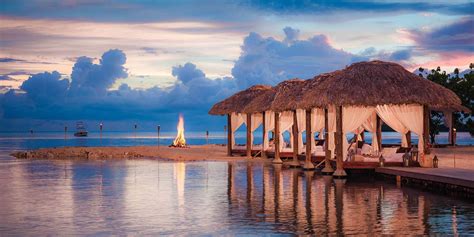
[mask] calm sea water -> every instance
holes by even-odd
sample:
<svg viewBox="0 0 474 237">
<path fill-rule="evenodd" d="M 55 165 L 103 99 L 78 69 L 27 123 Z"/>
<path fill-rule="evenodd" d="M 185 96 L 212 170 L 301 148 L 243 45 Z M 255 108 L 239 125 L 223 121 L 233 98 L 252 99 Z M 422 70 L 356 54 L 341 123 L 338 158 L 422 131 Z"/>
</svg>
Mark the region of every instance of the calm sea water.
<svg viewBox="0 0 474 237">
<path fill-rule="evenodd" d="M 55 235 L 147 235 L 168 234 L 172 235 L 275 234 L 312 234 L 325 235 L 354 234 L 358 235 L 373 234 L 419 235 L 430 234 L 463 234 L 474 233 L 474 202 L 396 185 L 366 177 L 362 179 L 350 179 L 344 182 L 312 173 L 305 173 L 296 169 L 288 169 L 268 164 L 240 162 L 173 162 L 150 160 L 81 161 L 17 160 L 7 155 L 12 151 L 43 147 L 70 145 L 151 145 L 158 142 L 153 133 L 143 134 L 105 134 L 101 139 L 92 134 L 92 138 L 80 139 L 69 137 L 65 139 L 56 133 L 46 133 L 33 136 L 2 134 L 0 140 L 0 235 L 34 236 Z M 189 133 L 187 138 L 190 143 L 201 144 L 206 142 L 203 135 Z M 224 143 L 224 136 L 211 138 L 208 143 Z M 165 144 L 171 143 L 172 134 L 159 142 Z"/>
</svg>

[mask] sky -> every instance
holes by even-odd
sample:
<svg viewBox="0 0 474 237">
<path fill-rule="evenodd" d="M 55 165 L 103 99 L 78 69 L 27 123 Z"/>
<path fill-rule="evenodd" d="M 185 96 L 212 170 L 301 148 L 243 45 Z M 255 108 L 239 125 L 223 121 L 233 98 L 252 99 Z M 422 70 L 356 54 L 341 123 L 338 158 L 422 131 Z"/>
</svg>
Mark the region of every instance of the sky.
<svg viewBox="0 0 474 237">
<path fill-rule="evenodd" d="M 274 85 L 281 81 L 297 77 L 307 79 L 323 73 L 343 68 L 355 62 L 375 59 L 397 62 L 412 72 L 419 67 L 432 68 L 439 66 L 448 71 L 458 68 L 465 69 L 474 59 L 474 3 L 470 1 L 280 1 L 209 1 L 133 1 L 111 0 L 3 0 L 0 4 L 0 131 L 47 130 L 61 130 L 65 124 L 70 124 L 78 120 L 86 120 L 92 125 L 102 121 L 112 130 L 120 130 L 139 122 L 143 129 L 152 128 L 159 124 L 166 130 L 174 130 L 179 112 L 184 115 L 187 129 L 192 131 L 221 130 L 226 118 L 206 114 L 212 105 L 240 90 L 256 84 Z"/>
</svg>

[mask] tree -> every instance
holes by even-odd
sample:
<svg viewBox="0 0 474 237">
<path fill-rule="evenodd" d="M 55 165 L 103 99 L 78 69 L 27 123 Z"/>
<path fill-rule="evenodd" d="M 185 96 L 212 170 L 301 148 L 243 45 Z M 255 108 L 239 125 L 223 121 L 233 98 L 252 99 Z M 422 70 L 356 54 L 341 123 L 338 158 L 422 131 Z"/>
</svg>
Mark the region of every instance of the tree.
<svg viewBox="0 0 474 237">
<path fill-rule="evenodd" d="M 466 107 L 472 111 L 474 111 L 474 73 L 471 71 L 462 77 L 459 76 L 459 69 L 455 68 L 453 76 L 447 75 L 445 71 L 441 72 L 441 68 L 438 66 L 436 70 L 432 70 L 430 75 L 428 75 L 427 79 L 443 86 L 455 92 L 457 96 L 461 99 L 462 105 Z M 454 114 L 453 119 L 455 123 L 455 127 L 462 131 L 468 131 L 474 137 L 474 121 L 472 120 L 472 116 L 467 113 L 460 112 Z M 440 113 L 434 112 L 431 117 L 430 128 L 433 132 L 430 131 L 430 136 L 433 144 L 434 142 L 434 136 L 439 133 L 442 123 L 442 116 Z M 474 67 L 474 63 L 470 63 L 469 67 L 472 70 Z"/>
</svg>

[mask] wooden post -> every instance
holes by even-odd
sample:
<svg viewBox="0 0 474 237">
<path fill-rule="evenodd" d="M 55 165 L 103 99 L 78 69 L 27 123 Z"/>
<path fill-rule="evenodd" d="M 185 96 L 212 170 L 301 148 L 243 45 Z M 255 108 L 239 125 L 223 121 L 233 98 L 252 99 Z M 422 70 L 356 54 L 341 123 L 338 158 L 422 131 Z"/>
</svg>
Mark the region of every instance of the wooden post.
<svg viewBox="0 0 474 237">
<path fill-rule="evenodd" d="M 262 115 L 262 132 L 263 130 L 262 139 L 262 146 L 261 157 L 266 158 L 266 153 L 264 145 L 265 141 L 268 141 L 268 133 L 266 131 L 266 127 L 265 123 L 266 119 L 265 112 L 263 112 Z"/>
<path fill-rule="evenodd" d="M 344 171 L 343 156 L 343 132 L 342 115 L 343 117 L 342 110 L 342 106 L 337 106 L 336 109 L 336 137 L 335 135 L 336 141 L 336 146 L 335 150 L 336 156 L 336 170 L 333 175 L 334 176 L 339 178 L 343 178 L 347 176 L 346 172 Z"/>
<path fill-rule="evenodd" d="M 429 106 L 424 105 L 423 108 L 424 121 L 423 122 L 423 130 L 424 148 L 424 154 L 430 154 L 429 147 L 430 138 L 429 140 L 430 129 L 429 127 L 430 125 L 430 111 L 428 107 Z"/>
<path fill-rule="evenodd" d="M 324 174 L 332 174 L 334 171 L 334 169 L 333 169 L 330 161 L 331 157 L 331 151 L 329 151 L 329 132 L 328 109 L 326 108 L 324 109 L 325 123 L 325 166 L 321 172 Z"/>
<path fill-rule="evenodd" d="M 274 132 L 275 130 L 274 137 L 274 144 L 275 150 L 274 148 L 275 153 L 274 158 L 272 162 L 276 164 L 281 164 L 283 163 L 280 157 L 280 148 L 279 150 L 280 142 L 280 124 L 279 119 L 280 121 L 279 113 L 277 112 L 275 112 L 275 123 Z"/>
<path fill-rule="evenodd" d="M 405 134 L 407 143 L 407 147 L 411 147 L 411 131 L 409 131 Z"/>
<path fill-rule="evenodd" d="M 382 136 L 381 138 L 382 132 L 382 122 L 379 116 L 377 114 L 376 125 L 376 130 L 378 146 L 379 152 L 383 151 L 382 150 Z"/>
<path fill-rule="evenodd" d="M 454 130 L 455 128 L 455 118 L 454 113 L 451 113 L 451 124 L 449 126 L 449 144 L 452 146 L 456 145 L 455 144 L 455 140 L 456 140 L 454 136 L 455 136 Z"/>
<path fill-rule="evenodd" d="M 253 144 L 251 133 L 252 133 L 251 128 L 251 115 L 252 114 L 248 113 L 246 118 L 247 120 L 247 125 L 246 148 L 246 152 L 247 158 L 251 158 L 252 156 L 251 151 L 252 153 L 252 142 Z"/>
<path fill-rule="evenodd" d="M 228 156 L 232 156 L 232 129 L 231 118 L 231 114 L 227 114 L 227 147 L 227 154 Z"/>
<path fill-rule="evenodd" d="M 314 138 L 312 134 L 312 130 L 311 126 L 312 116 L 311 109 L 307 109 L 305 112 L 306 123 L 305 128 L 306 126 L 306 150 L 305 155 L 306 155 L 304 164 L 303 169 L 307 170 L 311 170 L 315 168 L 312 162 L 312 143 L 314 142 Z"/>
<path fill-rule="evenodd" d="M 293 160 L 289 164 L 290 167 L 299 167 L 300 165 L 298 159 L 298 155 L 299 151 L 298 150 L 299 146 L 298 137 L 299 139 L 298 130 L 298 123 L 296 110 L 294 110 L 293 113 L 293 124 L 292 128 L 293 138 Z"/>
</svg>

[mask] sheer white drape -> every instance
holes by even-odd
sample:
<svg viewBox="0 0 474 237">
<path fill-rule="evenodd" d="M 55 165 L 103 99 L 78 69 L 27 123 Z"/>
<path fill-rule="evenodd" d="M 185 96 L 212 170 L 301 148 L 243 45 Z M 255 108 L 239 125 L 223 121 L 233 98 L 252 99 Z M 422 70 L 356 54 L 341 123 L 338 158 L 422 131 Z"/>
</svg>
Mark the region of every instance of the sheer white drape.
<svg viewBox="0 0 474 237">
<path fill-rule="evenodd" d="M 424 153 L 423 129 L 423 105 L 407 104 L 409 105 L 392 105 L 388 106 L 390 109 L 404 126 L 410 131 L 411 131 L 418 135 L 418 149 L 420 154 Z"/>
<path fill-rule="evenodd" d="M 263 115 L 260 113 L 253 113 L 255 114 L 251 114 L 251 141 L 252 141 L 251 145 L 253 145 L 254 141 L 254 134 L 253 134 L 256 129 L 262 124 Z M 247 127 L 247 122 L 246 117 L 245 115 L 244 122 Z"/>
<path fill-rule="evenodd" d="M 296 112 L 297 116 L 298 132 L 298 153 L 302 153 L 304 151 L 303 136 L 302 136 L 304 131 L 306 130 L 306 111 L 302 109 L 297 109 Z"/>
<path fill-rule="evenodd" d="M 325 120 L 324 109 L 319 109 L 317 108 L 313 109 L 312 108 L 311 121 L 312 134 L 311 135 L 313 140 L 312 141 L 312 147 L 311 152 L 315 151 L 316 143 L 315 145 L 314 138 L 314 134 L 317 132 L 319 132 L 319 139 L 321 139 L 324 137 L 322 131 L 324 130 L 325 124 Z"/>
<path fill-rule="evenodd" d="M 265 122 L 264 120 L 265 126 L 265 135 L 263 143 L 263 147 L 265 151 L 266 150 L 269 148 L 269 137 L 268 133 L 274 129 L 275 122 L 274 121 L 275 116 L 273 111 L 265 111 Z"/>
<path fill-rule="evenodd" d="M 343 106 L 342 110 L 342 114 L 343 146 L 343 159 L 346 159 L 347 156 L 349 145 L 346 134 L 350 132 L 353 132 L 359 128 L 362 124 L 366 122 L 369 117 L 373 114 L 375 107 L 349 106 Z"/>
<path fill-rule="evenodd" d="M 396 114 L 397 113 L 394 109 L 394 105 L 379 105 L 377 106 L 376 107 L 376 111 L 380 118 L 389 126 L 397 132 L 401 134 L 402 140 L 402 147 L 406 147 L 408 146 L 405 134 L 410 130 L 398 119 L 398 118 Z"/>
<path fill-rule="evenodd" d="M 231 136 L 231 148 L 234 148 L 235 144 L 235 133 L 245 121 L 244 117 L 246 116 L 245 114 L 237 113 L 233 112 L 232 114 L 231 112 L 231 129 L 232 127 Z"/>
<path fill-rule="evenodd" d="M 293 112 L 291 111 L 285 111 L 281 113 L 280 114 L 280 150 L 282 150 L 284 143 L 283 134 L 285 131 L 289 131 L 290 135 L 290 142 L 292 146 L 292 136 L 291 127 L 293 124 Z"/>
<path fill-rule="evenodd" d="M 448 111 L 443 111 L 444 118 L 444 122 L 445 126 L 449 128 L 449 132 L 448 141 L 451 145 L 452 142 L 452 135 L 451 137 L 453 127 L 452 126 L 453 116 L 452 112 Z"/>
<path fill-rule="evenodd" d="M 374 111 L 362 126 L 363 128 L 371 133 L 372 133 L 372 142 L 371 147 L 372 145 L 372 151 L 375 153 L 373 154 L 378 154 L 379 150 L 379 147 L 377 133 L 377 113 Z"/>
</svg>

